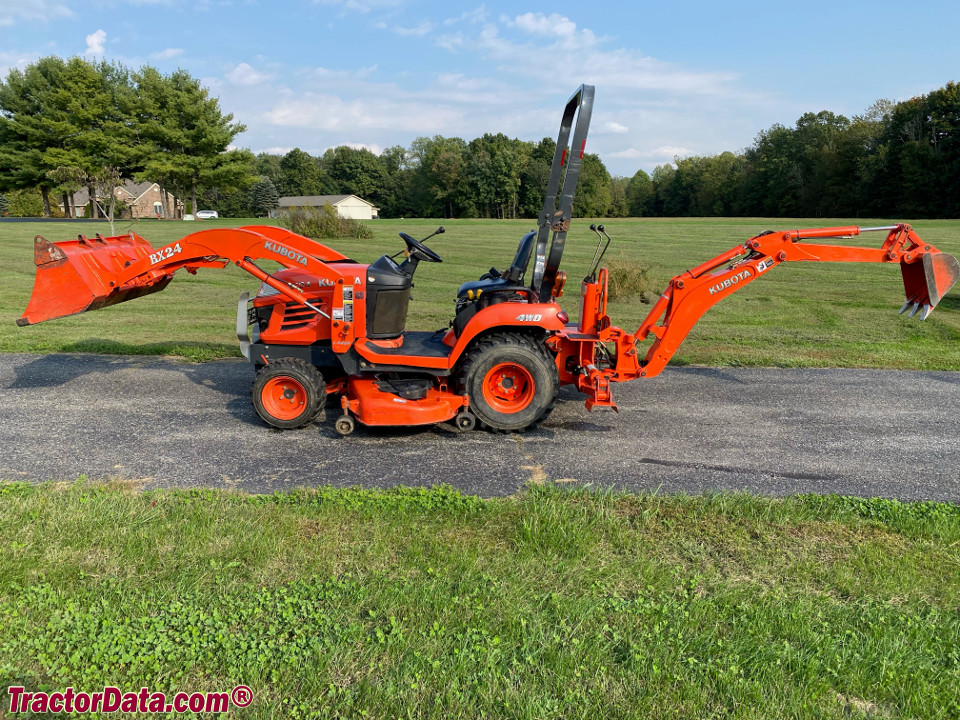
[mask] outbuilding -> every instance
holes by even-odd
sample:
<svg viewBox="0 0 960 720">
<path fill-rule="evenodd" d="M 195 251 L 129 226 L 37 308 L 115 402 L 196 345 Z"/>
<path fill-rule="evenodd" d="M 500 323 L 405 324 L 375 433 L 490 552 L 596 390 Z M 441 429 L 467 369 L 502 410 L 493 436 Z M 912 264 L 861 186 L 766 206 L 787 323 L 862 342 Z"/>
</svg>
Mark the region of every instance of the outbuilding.
<svg viewBox="0 0 960 720">
<path fill-rule="evenodd" d="M 300 196 L 280 197 L 279 202 L 279 210 L 280 214 L 298 209 L 319 208 L 329 205 L 333 207 L 341 218 L 361 220 L 370 220 L 378 217 L 379 209 L 369 202 L 355 195 L 323 195 L 321 196 Z"/>
</svg>

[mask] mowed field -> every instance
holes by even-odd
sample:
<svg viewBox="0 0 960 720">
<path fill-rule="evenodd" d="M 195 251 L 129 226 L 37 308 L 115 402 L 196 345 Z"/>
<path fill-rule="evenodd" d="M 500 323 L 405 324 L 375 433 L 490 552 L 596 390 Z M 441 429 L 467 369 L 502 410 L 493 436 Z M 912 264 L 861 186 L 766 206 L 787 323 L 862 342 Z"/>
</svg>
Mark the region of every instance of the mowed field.
<svg viewBox="0 0 960 720">
<path fill-rule="evenodd" d="M 904 299 L 899 269 L 871 264 L 798 263 L 782 266 L 719 304 L 702 319 L 674 358 L 673 364 L 903 368 L 960 370 L 960 294 L 955 287 L 926 322 L 896 315 Z M 0 257 L 4 281 L 0 286 L 0 352 L 86 352 L 178 355 L 197 360 L 238 355 L 234 329 L 237 296 L 245 290 L 256 290 L 257 280 L 237 269 L 203 270 L 195 277 L 182 272 L 164 292 L 99 311 L 20 329 L 15 325 L 29 298 L 34 276 L 32 237 L 39 233 L 51 240 L 69 239 L 77 234 L 110 233 L 108 224 L 45 223 L 0 223 Z M 401 249 L 400 230 L 422 238 L 442 223 L 448 231 L 428 242 L 444 259 L 443 265 L 422 263 L 417 272 L 407 328 L 424 330 L 445 327 L 452 317 L 456 288 L 461 282 L 477 278 L 491 266 L 502 269 L 510 263 L 521 235 L 536 226 L 534 220 L 413 220 L 372 221 L 373 239 L 326 241 L 332 246 L 362 263 Z M 858 224 L 865 227 L 892 223 L 889 219 L 644 218 L 603 220 L 614 241 L 605 259 L 611 262 L 640 263 L 647 268 L 653 290 L 661 292 L 670 278 L 766 230 Z M 579 312 L 578 280 L 585 275 L 596 244 L 588 219 L 576 219 L 571 226 L 563 266 L 570 280 L 562 304 L 574 318 Z M 197 230 L 261 222 L 227 219 L 200 223 L 141 221 L 116 223 L 116 233 L 136 231 L 158 247 Z M 960 220 L 913 221 L 919 236 L 943 250 L 960 256 Z M 609 309 L 614 322 L 633 331 L 651 309 L 635 297 L 612 301 Z M 877 247 L 883 242 L 884 233 L 872 233 L 844 243 Z"/>
</svg>

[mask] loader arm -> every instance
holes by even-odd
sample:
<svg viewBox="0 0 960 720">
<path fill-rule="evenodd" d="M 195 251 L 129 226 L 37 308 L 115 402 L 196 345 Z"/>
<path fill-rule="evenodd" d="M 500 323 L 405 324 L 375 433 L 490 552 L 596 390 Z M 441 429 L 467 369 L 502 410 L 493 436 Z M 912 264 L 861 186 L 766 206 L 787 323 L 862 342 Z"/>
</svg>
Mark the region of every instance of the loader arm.
<svg viewBox="0 0 960 720">
<path fill-rule="evenodd" d="M 652 335 L 656 337 L 644 360 L 638 364 L 639 375 L 650 377 L 659 373 L 677 350 L 692 328 L 705 312 L 722 300 L 784 262 L 867 262 L 900 265 L 906 296 L 901 313 L 912 305 L 911 318 L 917 311 L 924 320 L 960 276 L 960 265 L 952 255 L 943 253 L 921 239 L 908 224 L 898 224 L 879 228 L 839 227 L 766 233 L 753 238 L 723 254 L 674 278 L 634 335 L 637 343 Z M 871 231 L 889 231 L 881 248 L 873 248 L 803 243 L 804 239 L 852 237 Z"/>
<path fill-rule="evenodd" d="M 135 233 L 120 236 L 87 238 L 80 236 L 77 240 L 53 243 L 40 236 L 35 237 L 35 260 L 37 275 L 32 296 L 23 316 L 16 322 L 22 326 L 102 308 L 164 289 L 178 270 L 183 268 L 192 273 L 203 267 L 222 268 L 231 263 L 246 271 L 295 302 L 306 306 L 327 317 L 329 313 L 312 304 L 299 288 L 276 279 L 255 265 L 256 260 L 272 260 L 285 267 L 305 269 L 331 284 L 343 284 L 344 276 L 326 262 L 349 261 L 345 256 L 319 243 L 281 228 L 266 226 L 249 226 L 235 229 L 211 229 L 197 232 L 157 249 Z M 334 305 L 340 300 L 340 293 L 334 293 Z"/>
</svg>

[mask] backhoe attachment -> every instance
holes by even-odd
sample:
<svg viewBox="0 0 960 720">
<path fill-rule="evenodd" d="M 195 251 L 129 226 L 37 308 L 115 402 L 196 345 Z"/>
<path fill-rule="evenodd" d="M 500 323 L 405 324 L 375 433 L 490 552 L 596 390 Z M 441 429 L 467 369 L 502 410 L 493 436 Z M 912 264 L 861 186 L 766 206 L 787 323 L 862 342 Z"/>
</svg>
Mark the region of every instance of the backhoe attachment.
<svg viewBox="0 0 960 720">
<path fill-rule="evenodd" d="M 871 228 L 839 227 L 764 233 L 672 279 L 635 334 L 614 326 L 607 314 L 607 272 L 592 273 L 582 284 L 581 316 L 578 325 L 570 325 L 547 342 L 558 355 L 561 383 L 573 383 L 587 396 L 586 407 L 615 407 L 608 384 L 655 376 L 661 372 L 699 319 L 715 304 L 785 262 L 869 262 L 900 265 L 906 297 L 901 313 L 912 307 L 910 317 L 919 312 L 925 320 L 960 277 L 960 265 L 956 258 L 923 241 L 907 224 Z M 880 249 L 802 242 L 809 239 L 848 238 L 872 231 L 884 231 L 888 233 Z M 652 336 L 654 340 L 643 358 L 637 344 Z"/>
<path fill-rule="evenodd" d="M 656 338 L 649 350 L 641 373 L 648 377 L 660 372 L 698 319 L 716 303 L 784 262 L 868 262 L 900 265 L 907 300 L 900 312 L 913 305 L 912 315 L 922 310 L 921 319 L 925 319 L 960 277 L 960 264 L 957 259 L 925 242 L 906 223 L 883 227 L 861 228 L 853 226 L 764 233 L 729 251 L 673 279 L 665 292 L 636 333 L 639 342 L 652 333 Z M 887 236 L 881 248 L 870 248 L 802 242 L 809 239 L 848 238 L 875 231 L 887 231 Z"/>
</svg>

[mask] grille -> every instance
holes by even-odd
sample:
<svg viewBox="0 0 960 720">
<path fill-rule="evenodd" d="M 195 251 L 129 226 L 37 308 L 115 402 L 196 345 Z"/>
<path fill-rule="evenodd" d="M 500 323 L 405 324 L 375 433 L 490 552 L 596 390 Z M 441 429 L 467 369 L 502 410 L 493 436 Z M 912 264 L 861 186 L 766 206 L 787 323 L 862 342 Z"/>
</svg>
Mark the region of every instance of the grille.
<svg viewBox="0 0 960 720">
<path fill-rule="evenodd" d="M 281 325 L 281 331 L 298 329 L 306 327 L 315 321 L 317 316 L 316 312 L 309 308 L 301 304 L 295 303 L 286 303 L 284 311 L 284 316 Z"/>
</svg>

